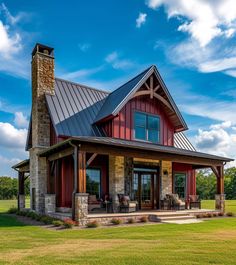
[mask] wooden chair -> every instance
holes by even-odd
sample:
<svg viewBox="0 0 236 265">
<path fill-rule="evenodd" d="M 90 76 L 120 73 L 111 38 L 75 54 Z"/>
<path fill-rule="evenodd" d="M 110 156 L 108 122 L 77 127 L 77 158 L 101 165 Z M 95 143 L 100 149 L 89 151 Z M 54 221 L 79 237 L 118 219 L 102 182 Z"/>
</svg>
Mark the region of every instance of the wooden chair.
<svg viewBox="0 0 236 265">
<path fill-rule="evenodd" d="M 178 194 L 168 194 L 165 196 L 171 200 L 171 204 L 173 209 L 178 210 L 183 210 L 187 207 L 186 206 L 185 202 L 180 199 Z"/>
<path fill-rule="evenodd" d="M 138 205 L 137 201 L 131 201 L 129 196 L 122 194 L 118 194 L 119 204 L 119 212 L 124 212 L 126 213 L 133 212 L 137 211 L 137 205 Z"/>
<path fill-rule="evenodd" d="M 189 195 L 189 203 L 190 209 L 194 208 L 198 208 L 201 209 L 201 201 L 199 197 L 199 195 Z"/>
</svg>

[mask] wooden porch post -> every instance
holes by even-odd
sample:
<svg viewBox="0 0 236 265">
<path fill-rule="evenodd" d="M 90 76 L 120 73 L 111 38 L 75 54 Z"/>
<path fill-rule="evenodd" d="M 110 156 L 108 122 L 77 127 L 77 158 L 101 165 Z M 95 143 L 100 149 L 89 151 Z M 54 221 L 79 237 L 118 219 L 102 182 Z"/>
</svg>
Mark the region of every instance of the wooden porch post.
<svg viewBox="0 0 236 265">
<path fill-rule="evenodd" d="M 224 185 L 224 166 L 222 165 L 218 166 L 211 166 L 212 170 L 216 176 L 217 180 L 217 184 L 216 191 L 217 194 L 215 196 L 215 206 L 216 210 L 219 210 L 223 212 L 225 211 L 225 202 Z"/>
<path fill-rule="evenodd" d="M 86 194 L 86 152 L 84 151 L 78 150 L 80 149 L 76 146 L 75 145 L 74 158 L 74 172 L 75 176 L 74 181 L 73 202 L 74 203 L 73 207 L 72 216 L 73 219 L 79 222 L 79 225 L 85 225 L 87 221 L 88 209 L 88 194 Z"/>
</svg>

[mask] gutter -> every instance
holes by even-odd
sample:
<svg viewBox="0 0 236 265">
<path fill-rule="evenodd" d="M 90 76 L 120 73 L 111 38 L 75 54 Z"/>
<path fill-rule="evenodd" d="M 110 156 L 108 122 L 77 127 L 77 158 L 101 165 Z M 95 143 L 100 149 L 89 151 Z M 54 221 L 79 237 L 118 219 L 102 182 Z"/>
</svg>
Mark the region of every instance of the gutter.
<svg viewBox="0 0 236 265">
<path fill-rule="evenodd" d="M 74 188 L 72 194 L 72 220 L 75 220 L 75 196 L 78 191 L 77 189 L 78 185 L 77 179 L 78 173 L 78 146 L 74 144 L 70 141 L 69 140 L 69 144 L 74 148 L 74 156 L 73 154 L 74 162 Z"/>
</svg>

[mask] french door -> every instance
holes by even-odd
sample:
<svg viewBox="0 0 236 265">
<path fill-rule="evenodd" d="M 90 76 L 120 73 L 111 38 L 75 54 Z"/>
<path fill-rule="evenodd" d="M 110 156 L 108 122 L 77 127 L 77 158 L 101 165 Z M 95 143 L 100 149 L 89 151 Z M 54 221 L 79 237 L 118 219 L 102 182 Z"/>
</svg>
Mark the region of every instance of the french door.
<svg viewBox="0 0 236 265">
<path fill-rule="evenodd" d="M 154 170 L 154 172 L 144 171 L 134 171 L 133 178 L 133 193 L 136 201 L 137 200 L 139 204 L 139 209 L 152 209 L 156 208 L 158 199 L 159 193 L 158 191 L 157 193 L 157 174 Z"/>
</svg>

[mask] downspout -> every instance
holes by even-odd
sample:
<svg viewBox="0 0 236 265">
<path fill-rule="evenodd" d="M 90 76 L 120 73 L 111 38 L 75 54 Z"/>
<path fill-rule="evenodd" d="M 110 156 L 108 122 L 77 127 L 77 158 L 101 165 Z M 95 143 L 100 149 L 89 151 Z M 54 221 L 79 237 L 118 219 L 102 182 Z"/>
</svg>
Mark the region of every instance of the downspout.
<svg viewBox="0 0 236 265">
<path fill-rule="evenodd" d="M 74 156 L 73 154 L 74 160 L 74 188 L 72 194 L 72 219 L 75 220 L 75 196 L 78 190 L 77 191 L 78 184 L 77 180 L 78 172 L 78 146 L 71 143 L 71 141 L 69 141 L 69 143 L 73 148 L 74 146 Z"/>
</svg>

